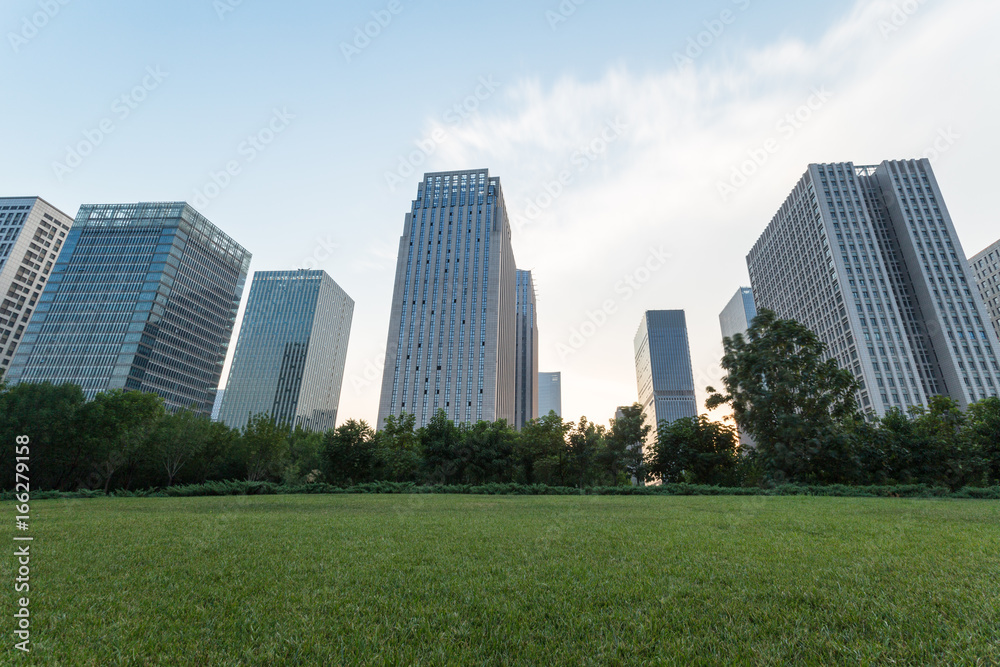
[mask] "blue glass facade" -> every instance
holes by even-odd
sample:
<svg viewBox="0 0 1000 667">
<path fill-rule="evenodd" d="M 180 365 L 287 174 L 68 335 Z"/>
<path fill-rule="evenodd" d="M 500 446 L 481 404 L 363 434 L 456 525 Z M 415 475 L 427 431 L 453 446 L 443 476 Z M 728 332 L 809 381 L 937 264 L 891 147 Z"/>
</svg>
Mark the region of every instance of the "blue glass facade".
<svg viewBox="0 0 1000 667">
<path fill-rule="evenodd" d="M 210 415 L 248 270 L 250 254 L 184 202 L 81 206 L 11 367 L 10 381 L 78 383 L 88 397 L 116 388 L 160 394 L 169 409 L 190 408 L 201 414 Z"/>
<path fill-rule="evenodd" d="M 643 406 L 647 421 L 653 427 L 665 420 L 669 422 L 682 418 L 698 416 L 685 314 L 683 310 L 646 311 L 634 340 L 639 401 Z"/>
<path fill-rule="evenodd" d="M 353 300 L 322 270 L 255 272 L 218 420 L 232 427 L 243 427 L 253 414 L 268 413 L 279 423 L 300 425 L 313 430 L 327 430 L 335 427 L 354 306 Z"/>
<path fill-rule="evenodd" d="M 742 335 L 746 333 L 757 313 L 752 287 L 741 287 L 720 314 L 720 324 L 723 338 L 731 338 L 737 333 Z"/>
</svg>

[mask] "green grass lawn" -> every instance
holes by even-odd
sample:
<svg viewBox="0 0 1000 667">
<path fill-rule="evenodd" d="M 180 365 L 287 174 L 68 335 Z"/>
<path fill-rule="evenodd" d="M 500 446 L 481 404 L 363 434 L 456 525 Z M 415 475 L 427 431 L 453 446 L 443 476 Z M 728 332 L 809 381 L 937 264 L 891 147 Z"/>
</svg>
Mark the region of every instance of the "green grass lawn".
<svg viewBox="0 0 1000 667">
<path fill-rule="evenodd" d="M 1000 502 L 782 497 L 547 497 L 335 495 L 35 501 L 32 505 L 32 654 L 12 650 L 13 593 L 9 592 L 0 664 L 116 665 L 507 664 L 995 664 L 1000 663 Z M 14 557 L 0 559 L 0 577 L 6 590 L 13 589 Z M 13 503 L 0 503 L 8 526 L 13 523 Z"/>
</svg>

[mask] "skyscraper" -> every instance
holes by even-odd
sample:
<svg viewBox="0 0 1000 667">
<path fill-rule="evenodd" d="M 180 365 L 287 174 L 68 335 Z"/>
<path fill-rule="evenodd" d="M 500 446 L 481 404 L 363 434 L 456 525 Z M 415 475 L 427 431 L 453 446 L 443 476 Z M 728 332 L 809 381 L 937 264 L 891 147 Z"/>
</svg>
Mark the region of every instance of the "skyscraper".
<svg viewBox="0 0 1000 667">
<path fill-rule="evenodd" d="M 562 417 L 561 400 L 561 372 L 547 372 L 545 373 L 539 373 L 539 408 L 538 417 L 546 416 L 550 411 L 554 411 L 558 416 Z"/>
<path fill-rule="evenodd" d="M 72 224 L 72 218 L 37 197 L 22 198 L 0 198 L 0 377 L 8 369 L 23 334 Z"/>
<path fill-rule="evenodd" d="M 757 313 L 752 287 L 741 287 L 720 314 L 719 318 L 723 338 L 732 338 L 736 333 L 745 334 Z"/>
<path fill-rule="evenodd" d="M 81 206 L 10 369 L 10 381 L 73 383 L 80 385 L 88 397 L 116 388 L 157 393 L 170 410 L 189 408 L 206 416 L 210 414 L 247 274 L 250 254 L 187 204 L 180 202 Z"/>
<path fill-rule="evenodd" d="M 994 327 L 996 334 L 1000 337 L 1000 240 L 973 257 L 969 261 L 977 283 L 978 290 Z"/>
<path fill-rule="evenodd" d="M 756 306 L 752 288 L 746 287 L 741 287 L 732 298 L 720 315 L 720 323 L 723 339 L 731 338 L 737 334 L 745 335 L 757 314 Z M 756 444 L 752 437 L 740 430 L 738 423 L 736 426 L 741 446 L 753 448 Z"/>
<path fill-rule="evenodd" d="M 254 275 L 218 419 L 231 427 L 243 428 L 253 414 L 268 413 L 278 422 L 320 431 L 335 428 L 354 307 L 354 302 L 329 275 L 320 270 L 258 271 Z"/>
<path fill-rule="evenodd" d="M 511 242 L 511 232 L 499 178 L 490 177 L 487 169 L 425 174 L 410 211 L 406 213 L 398 256 L 378 420 L 380 427 L 388 415 L 415 414 L 417 427 L 424 425 L 442 408 L 453 421 L 504 420 L 515 424 L 516 346 L 516 271 Z"/>
<path fill-rule="evenodd" d="M 697 407 L 685 313 L 681 310 L 645 311 L 634 340 L 635 359 L 639 402 L 643 407 L 646 423 L 651 426 L 650 441 L 655 437 L 656 429 L 661 421 L 671 422 L 681 418 L 697 416 Z"/>
<path fill-rule="evenodd" d="M 949 395 L 962 405 L 997 393 L 1000 372 L 996 359 L 997 335 L 988 324 L 983 301 L 970 282 L 972 274 L 928 159 L 920 159 L 857 167 L 852 163 L 812 164 L 747 256 L 757 306 L 775 311 L 779 317 L 796 319 L 814 331 L 829 348 L 827 353 L 862 382 L 858 398 L 861 408 L 883 414 L 890 408 L 926 404 L 930 395 Z"/>
<path fill-rule="evenodd" d="M 537 325 L 535 311 L 535 295 L 531 271 L 517 270 L 516 275 L 517 294 L 516 298 L 517 310 L 516 318 L 517 342 L 516 393 L 516 428 L 521 429 L 526 422 L 539 416 L 538 407 L 539 390 Z"/>
</svg>

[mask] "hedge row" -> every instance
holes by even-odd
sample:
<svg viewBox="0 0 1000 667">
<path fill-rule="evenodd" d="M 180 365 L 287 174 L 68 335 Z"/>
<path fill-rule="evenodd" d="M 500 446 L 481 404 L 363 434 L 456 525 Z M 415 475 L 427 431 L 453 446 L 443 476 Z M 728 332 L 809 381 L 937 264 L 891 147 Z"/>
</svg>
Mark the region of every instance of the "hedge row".
<svg viewBox="0 0 1000 667">
<path fill-rule="evenodd" d="M 585 488 L 514 484 L 458 485 L 418 485 L 411 483 L 379 482 L 340 487 L 324 483 L 285 485 L 269 482 L 219 481 L 201 484 L 132 491 L 112 491 L 109 496 L 131 498 L 298 494 L 469 494 L 492 495 L 658 495 L 681 496 L 703 495 L 722 496 L 816 496 L 984 499 L 1000 499 L 1000 487 L 967 487 L 954 492 L 945 487 L 923 485 L 867 486 L 830 485 L 826 486 L 786 484 L 768 488 L 723 487 L 685 484 L 669 484 L 654 486 L 609 486 Z M 41 491 L 31 493 L 31 499 L 70 499 L 106 497 L 101 490 L 80 490 L 75 492 Z M 14 500 L 16 495 L 11 491 L 0 493 L 0 500 Z"/>
</svg>

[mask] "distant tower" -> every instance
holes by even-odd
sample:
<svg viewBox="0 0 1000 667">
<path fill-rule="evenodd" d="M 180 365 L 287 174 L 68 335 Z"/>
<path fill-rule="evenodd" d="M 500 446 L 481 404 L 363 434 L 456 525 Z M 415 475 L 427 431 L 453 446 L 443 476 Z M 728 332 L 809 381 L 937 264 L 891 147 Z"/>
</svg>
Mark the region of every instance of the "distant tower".
<svg viewBox="0 0 1000 667">
<path fill-rule="evenodd" d="M 757 314 L 752 288 L 742 287 L 736 293 L 721 313 L 719 318 L 723 338 L 731 338 L 738 333 L 742 335 L 746 333 Z"/>
<path fill-rule="evenodd" d="M 697 416 L 697 407 L 685 313 L 681 310 L 656 310 L 645 312 L 634 340 L 635 357 L 639 402 L 643 406 L 646 422 L 652 427 L 649 438 L 655 438 L 655 433 L 661 421 L 671 422 L 683 418 Z"/>
<path fill-rule="evenodd" d="M 545 417 L 550 411 L 554 411 L 558 416 L 562 417 L 561 394 L 561 372 L 548 372 L 544 373 L 539 373 L 539 410 L 538 417 Z"/>
<path fill-rule="evenodd" d="M 254 276 L 218 420 L 232 427 L 242 428 L 253 414 L 268 413 L 278 422 L 319 431 L 335 428 L 354 307 L 354 302 L 328 274 L 321 270 L 257 271 Z"/>
<path fill-rule="evenodd" d="M 488 169 L 425 174 L 405 221 L 399 248 L 378 420 L 379 427 L 389 415 L 414 414 L 417 427 L 424 426 L 440 408 L 455 422 L 504 419 L 515 425 L 516 347 L 516 271 L 510 229 L 499 178 L 489 176 Z"/>
<path fill-rule="evenodd" d="M 81 206 L 10 369 L 10 381 L 69 383 L 79 384 L 88 398 L 113 388 L 158 393 L 169 410 L 190 409 L 199 414 L 210 415 L 250 263 L 251 254 L 184 202 Z"/>
<path fill-rule="evenodd" d="M 37 197 L 21 198 L 0 198 L 0 377 L 8 369 L 47 281 L 72 224 L 72 218 Z"/>
<path fill-rule="evenodd" d="M 752 288 L 746 287 L 741 287 L 732 298 L 720 315 L 720 324 L 723 338 L 733 338 L 736 334 L 745 335 L 757 314 Z M 740 432 L 737 424 L 741 446 L 752 448 L 756 447 L 756 443 L 750 435 Z"/>
<path fill-rule="evenodd" d="M 517 338 L 516 401 L 516 428 L 521 429 L 526 422 L 538 417 L 539 382 L 538 365 L 538 342 L 534 287 L 531 271 L 517 270 L 517 314 L 516 318 Z"/>
</svg>

